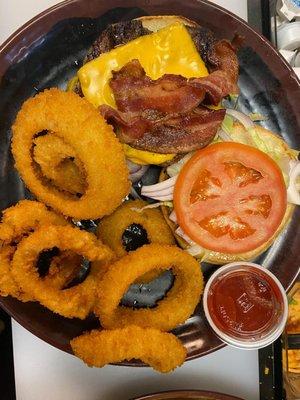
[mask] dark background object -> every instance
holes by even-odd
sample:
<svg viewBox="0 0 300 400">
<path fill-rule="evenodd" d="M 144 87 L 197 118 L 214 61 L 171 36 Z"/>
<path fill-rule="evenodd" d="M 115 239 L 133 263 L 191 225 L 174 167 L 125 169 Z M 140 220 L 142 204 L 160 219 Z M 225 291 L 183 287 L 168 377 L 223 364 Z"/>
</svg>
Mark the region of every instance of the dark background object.
<svg viewBox="0 0 300 400">
<path fill-rule="evenodd" d="M 282 359 L 282 348 L 281 337 L 272 344 L 264 348 L 259 350 L 259 368 L 260 390 L 260 400 L 280 400 L 285 399 L 285 394 L 283 388 L 283 382 Z"/>
<path fill-rule="evenodd" d="M 271 18 L 274 14 L 276 5 L 276 0 L 249 0 L 247 3 L 248 18 L 248 22 L 250 26 L 251 26 L 257 31 L 261 33 L 269 40 L 271 40 Z"/>
<path fill-rule="evenodd" d="M 0 308 L 0 396 L 1 400 L 15 400 L 16 398 L 15 388 L 14 371 L 13 352 L 12 333 L 11 320 L 9 316 Z"/>
</svg>

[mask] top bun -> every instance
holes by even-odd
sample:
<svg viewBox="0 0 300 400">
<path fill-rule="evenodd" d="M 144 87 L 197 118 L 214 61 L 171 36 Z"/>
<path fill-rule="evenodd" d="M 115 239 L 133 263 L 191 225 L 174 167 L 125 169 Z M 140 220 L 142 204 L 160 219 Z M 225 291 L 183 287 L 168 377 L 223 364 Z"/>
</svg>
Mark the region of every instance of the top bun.
<svg viewBox="0 0 300 400">
<path fill-rule="evenodd" d="M 175 23 L 181 23 L 187 26 L 192 27 L 197 27 L 198 25 L 197 23 L 193 21 L 181 16 L 168 15 L 166 16 L 145 16 L 138 18 L 134 19 L 141 21 L 144 28 L 147 29 L 152 32 L 156 32 L 166 27 Z"/>
</svg>

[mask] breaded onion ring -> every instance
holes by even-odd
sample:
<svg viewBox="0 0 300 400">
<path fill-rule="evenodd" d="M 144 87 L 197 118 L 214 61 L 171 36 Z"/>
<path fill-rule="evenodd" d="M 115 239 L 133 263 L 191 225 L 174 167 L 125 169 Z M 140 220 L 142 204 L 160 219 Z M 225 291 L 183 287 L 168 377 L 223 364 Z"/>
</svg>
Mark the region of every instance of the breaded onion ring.
<svg viewBox="0 0 300 400">
<path fill-rule="evenodd" d="M 111 329 L 122 327 L 132 324 L 144 327 L 153 327 L 164 331 L 168 331 L 174 328 L 179 324 L 184 322 L 194 311 L 199 301 L 203 288 L 203 279 L 201 270 L 197 261 L 190 255 L 177 247 L 157 244 L 152 244 L 144 246 L 120 259 L 111 266 L 100 283 L 97 290 L 98 298 L 95 304 L 95 313 L 99 316 L 101 324 L 104 328 Z M 157 306 L 151 309 L 133 309 L 119 305 L 123 295 L 125 294 L 131 284 L 138 278 L 144 274 L 152 270 L 158 270 L 162 271 L 171 269 L 176 278 L 173 286 L 162 300 L 158 302 Z"/>
<path fill-rule="evenodd" d="M 45 134 L 34 139 L 33 159 L 39 166 L 43 175 L 47 178 L 59 189 L 75 194 L 80 194 L 84 193 L 86 188 L 85 173 L 84 168 L 73 148 L 62 140 L 61 138 L 52 133 Z"/>
<path fill-rule="evenodd" d="M 112 212 L 129 192 L 130 184 L 128 178 L 128 171 L 122 147 L 115 136 L 112 127 L 106 123 L 95 108 L 84 99 L 71 92 L 64 92 L 55 88 L 45 91 L 26 101 L 19 112 L 13 126 L 12 149 L 16 167 L 29 190 L 40 200 L 65 215 L 78 219 L 97 219 Z M 79 198 L 59 190 L 44 179 L 32 157 L 32 152 L 34 137 L 44 130 L 53 132 L 71 146 L 79 156 L 86 173 L 87 188 L 84 194 Z"/>
<path fill-rule="evenodd" d="M 82 259 L 79 255 L 74 253 L 70 251 L 66 251 L 59 255 L 54 257 L 51 261 L 49 269 L 47 275 L 43 277 L 43 281 L 55 288 L 60 289 L 64 288 L 78 276 L 82 267 L 81 263 Z"/>
<path fill-rule="evenodd" d="M 133 359 L 140 359 L 158 371 L 164 373 L 170 372 L 179 366 L 183 364 L 186 356 L 186 350 L 180 341 L 173 335 L 169 333 L 164 333 L 152 328 L 148 328 L 144 329 L 137 326 L 128 326 L 121 329 L 102 331 L 95 330 L 86 333 L 74 339 L 70 342 L 73 351 L 76 356 L 80 358 L 90 367 L 102 367 L 109 363 L 114 363 Z"/>
<path fill-rule="evenodd" d="M 90 313 L 95 301 L 95 292 L 98 281 L 98 270 L 94 265 L 86 279 L 81 283 L 68 289 L 60 290 L 49 285 L 40 277 L 35 267 L 36 262 L 39 255 L 42 251 L 56 247 L 64 251 L 71 250 L 91 261 L 102 261 L 104 263 L 112 260 L 113 256 L 111 250 L 106 246 L 101 244 L 93 234 L 68 226 L 59 226 L 52 225 L 48 226 L 44 226 L 34 232 L 20 242 L 13 256 L 11 272 L 14 278 L 25 293 L 32 293 L 34 298 L 52 311 L 69 318 L 77 317 L 83 319 Z M 101 267 L 101 263 L 97 263 L 97 267 Z"/>
<path fill-rule="evenodd" d="M 68 221 L 61 215 L 47 209 L 45 205 L 37 201 L 25 200 L 21 200 L 14 206 L 12 206 L 2 211 L 3 216 L 0 225 L 0 242 L 5 244 L 18 243 L 22 236 L 27 234 L 35 230 L 43 225 L 69 225 Z"/>
<path fill-rule="evenodd" d="M 24 302 L 33 300 L 32 296 L 29 295 L 23 292 L 19 286 L 14 279 L 11 273 L 11 262 L 15 249 L 13 246 L 5 245 L 0 249 L 0 296 L 6 297 L 7 296 L 12 296 Z"/>
<path fill-rule="evenodd" d="M 127 244 L 131 251 L 135 250 L 145 244 L 154 243 L 158 243 L 171 245 L 175 244 L 175 239 L 160 210 L 158 209 L 146 209 L 137 211 L 148 205 L 147 202 L 140 200 L 131 200 L 124 203 L 115 210 L 114 213 L 102 219 L 98 227 L 97 234 L 100 239 L 113 250 L 118 258 L 122 257 L 127 254 L 128 250 L 126 243 L 126 233 L 132 227 L 137 229 L 138 233 L 143 232 L 145 237 L 137 238 L 136 242 L 131 243 L 127 239 Z M 151 281 L 160 275 L 161 271 L 151 271 L 144 275 L 137 280 L 138 283 L 145 283 Z"/>
<path fill-rule="evenodd" d="M 146 209 L 138 211 L 149 204 L 147 202 L 140 200 L 131 200 L 125 202 L 120 206 L 110 215 L 101 220 L 98 226 L 97 234 L 99 238 L 115 252 L 116 256 L 120 258 L 127 254 L 126 247 L 122 241 L 122 237 L 126 229 L 130 227 L 133 224 L 142 226 L 145 230 L 147 235 L 147 243 L 142 244 L 157 243 L 172 245 L 176 243 L 172 233 L 159 209 Z M 136 251 L 136 248 L 131 249 Z"/>
<path fill-rule="evenodd" d="M 5 296 L 10 295 L 22 301 L 30 301 L 34 299 L 31 293 L 25 293 L 15 281 L 11 272 L 11 261 L 16 248 L 16 244 L 26 235 L 44 225 L 67 225 L 68 223 L 64 217 L 55 213 L 47 209 L 45 205 L 36 201 L 22 200 L 15 205 L 3 211 L 2 220 L 0 224 L 0 241 L 1 245 L 0 252 L 0 295 Z M 55 286 L 58 279 L 62 282 L 66 283 L 65 275 L 62 271 L 70 268 L 70 264 L 66 265 L 62 264 L 56 275 L 60 275 L 59 277 L 54 275 L 45 277 L 46 281 Z"/>
</svg>

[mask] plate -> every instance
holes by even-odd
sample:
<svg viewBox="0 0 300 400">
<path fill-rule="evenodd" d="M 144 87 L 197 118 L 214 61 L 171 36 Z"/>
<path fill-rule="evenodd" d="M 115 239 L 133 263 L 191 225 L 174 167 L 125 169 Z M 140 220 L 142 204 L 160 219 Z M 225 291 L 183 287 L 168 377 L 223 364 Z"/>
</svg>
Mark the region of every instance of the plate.
<svg viewBox="0 0 300 400">
<path fill-rule="evenodd" d="M 65 87 L 67 82 L 75 73 L 81 64 L 87 50 L 99 34 L 108 24 L 145 15 L 176 14 L 186 16 L 211 29 L 221 38 L 232 38 L 235 32 L 245 37 L 244 46 L 239 53 L 241 94 L 239 102 L 240 109 L 245 112 L 258 112 L 270 118 L 263 125 L 273 130 L 281 132 L 285 140 L 294 148 L 300 148 L 300 84 L 290 67 L 266 39 L 258 34 L 242 20 L 222 8 L 202 0 L 176 0 L 171 3 L 167 0 L 113 0 L 109 2 L 94 0 L 69 0 L 47 10 L 23 26 L 2 45 L 0 49 L 0 208 L 4 209 L 29 195 L 13 166 L 13 161 L 10 151 L 10 128 L 18 110 L 25 99 L 48 87 L 56 86 Z M 56 315 L 35 303 L 23 303 L 11 298 L 0 298 L 0 304 L 13 318 L 35 335 L 56 347 L 67 352 L 71 352 L 69 340 L 84 331 L 98 326 L 98 322 L 92 317 L 83 322 L 76 319 L 66 319 Z M 275 273 L 287 290 L 296 277 L 300 261 L 300 227 L 299 223 L 300 207 L 295 212 L 289 226 L 272 247 L 257 260 Z M 201 303 L 191 318 L 184 324 L 178 327 L 175 331 L 187 348 L 188 360 L 205 355 L 224 346 L 214 334 L 205 320 Z M 217 267 L 210 265 L 204 265 L 206 278 Z M 133 361 L 123 365 L 142 365 Z"/>
<path fill-rule="evenodd" d="M 187 391 L 173 391 L 163 392 L 152 394 L 146 395 L 132 400 L 166 400 L 164 399 L 173 400 L 186 400 L 190 399 L 199 400 L 242 400 L 242 399 L 229 395 L 219 393 L 215 392 L 205 391 L 197 391 L 195 390 Z"/>
</svg>

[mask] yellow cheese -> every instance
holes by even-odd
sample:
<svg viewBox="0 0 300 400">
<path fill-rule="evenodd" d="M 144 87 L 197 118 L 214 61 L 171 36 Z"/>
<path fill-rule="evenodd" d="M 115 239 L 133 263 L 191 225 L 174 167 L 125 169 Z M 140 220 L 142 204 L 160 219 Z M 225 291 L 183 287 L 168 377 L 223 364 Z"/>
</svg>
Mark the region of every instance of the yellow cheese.
<svg viewBox="0 0 300 400">
<path fill-rule="evenodd" d="M 78 82 L 78 78 L 77 75 L 75 76 L 68 81 L 66 91 L 74 91 L 75 88 Z"/>
<path fill-rule="evenodd" d="M 206 107 L 213 110 L 217 110 L 224 109 L 224 108 L 220 102 L 218 105 L 206 105 Z"/>
<path fill-rule="evenodd" d="M 112 76 L 112 71 L 117 71 L 130 61 L 134 59 L 138 59 L 145 70 L 146 74 L 153 79 L 157 79 L 166 73 L 181 75 L 187 78 L 208 76 L 208 72 L 187 30 L 183 24 L 176 23 L 149 35 L 142 36 L 126 44 L 101 55 L 97 58 L 87 63 L 78 71 L 78 75 L 84 96 L 96 107 L 102 104 L 106 104 L 116 108 L 114 97 L 109 85 L 109 82 Z"/>
<path fill-rule="evenodd" d="M 166 154 L 154 153 L 146 151 L 135 149 L 130 146 L 126 144 L 123 144 L 123 148 L 126 158 L 137 164 L 146 165 L 150 164 L 159 165 L 163 163 L 167 162 L 171 160 L 175 157 L 176 154 Z"/>
</svg>

